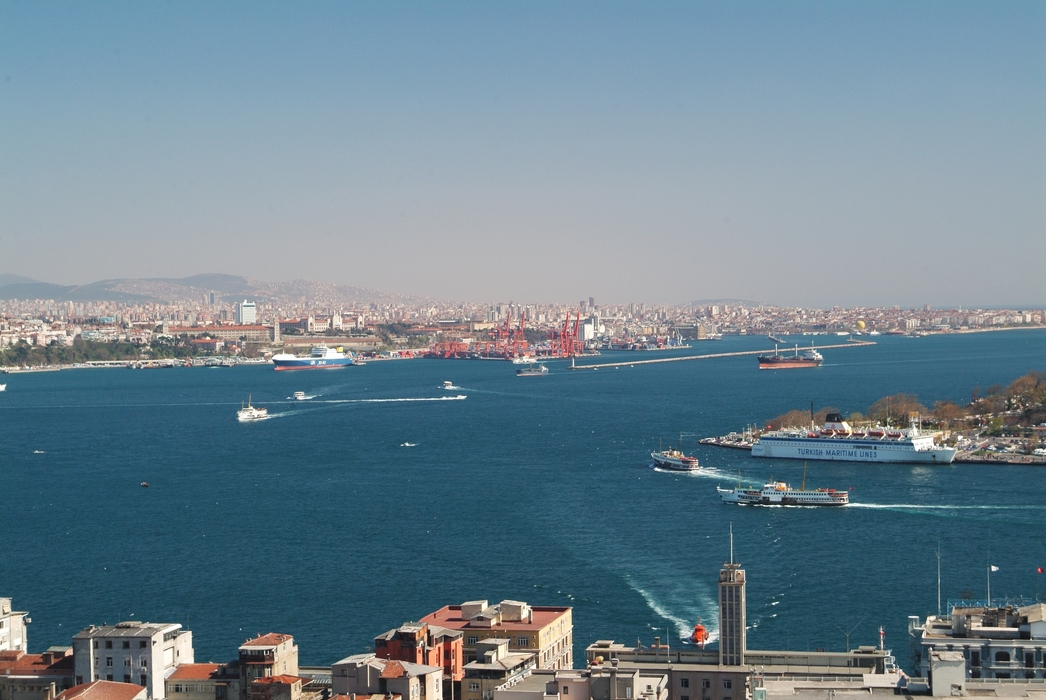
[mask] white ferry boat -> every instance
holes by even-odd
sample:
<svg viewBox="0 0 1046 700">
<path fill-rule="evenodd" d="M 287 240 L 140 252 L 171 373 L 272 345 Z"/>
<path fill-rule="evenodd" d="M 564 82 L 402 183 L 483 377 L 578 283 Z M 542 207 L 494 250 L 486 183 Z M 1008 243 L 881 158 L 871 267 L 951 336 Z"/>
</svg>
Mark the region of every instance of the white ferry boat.
<svg viewBox="0 0 1046 700">
<path fill-rule="evenodd" d="M 692 456 L 688 456 L 681 451 L 670 448 L 669 449 L 650 453 L 655 467 L 680 471 L 695 471 L 700 468 L 698 459 Z"/>
<path fill-rule="evenodd" d="M 724 489 L 717 487 L 717 491 L 723 503 L 780 506 L 788 505 L 801 506 L 840 506 L 849 504 L 849 495 L 847 491 L 838 491 L 834 489 L 817 489 L 809 490 L 804 488 L 796 489 L 782 481 L 770 481 L 760 489 L 739 487 L 732 489 Z"/>
<path fill-rule="evenodd" d="M 907 431 L 878 426 L 867 430 L 853 430 L 838 413 L 828 414 L 823 428 L 807 430 L 787 429 L 763 433 L 752 447 L 752 457 L 820 460 L 874 462 L 922 463 L 951 464 L 957 449 L 936 445 L 932 435 L 923 435 L 914 422 Z"/>
<path fill-rule="evenodd" d="M 262 420 L 268 418 L 268 413 L 267 408 L 252 407 L 250 396 L 246 405 L 241 404 L 241 408 L 237 413 L 237 419 L 241 422 L 246 422 Z"/>
</svg>

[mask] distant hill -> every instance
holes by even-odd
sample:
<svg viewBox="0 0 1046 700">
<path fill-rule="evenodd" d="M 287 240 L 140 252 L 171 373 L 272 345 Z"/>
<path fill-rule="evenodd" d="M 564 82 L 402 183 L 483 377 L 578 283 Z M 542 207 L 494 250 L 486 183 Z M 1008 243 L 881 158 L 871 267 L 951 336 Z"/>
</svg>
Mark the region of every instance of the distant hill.
<svg viewBox="0 0 1046 700">
<path fill-rule="evenodd" d="M 427 300 L 421 297 L 404 296 L 361 287 L 327 284 L 304 280 L 294 280 L 274 283 L 226 274 L 210 273 L 181 278 L 110 279 L 83 285 L 68 286 L 42 282 L 12 274 L 0 274 L 0 300 L 24 299 L 48 299 L 61 302 L 70 301 L 170 302 L 201 301 L 213 292 L 220 300 L 231 301 L 247 298 L 261 301 L 290 302 L 304 298 L 312 302 L 351 305 L 378 303 L 410 303 Z"/>
<path fill-rule="evenodd" d="M 30 278 L 15 274 L 9 273 L 0 274 L 0 286 L 15 284 L 26 284 L 37 283 L 38 281 Z"/>
</svg>

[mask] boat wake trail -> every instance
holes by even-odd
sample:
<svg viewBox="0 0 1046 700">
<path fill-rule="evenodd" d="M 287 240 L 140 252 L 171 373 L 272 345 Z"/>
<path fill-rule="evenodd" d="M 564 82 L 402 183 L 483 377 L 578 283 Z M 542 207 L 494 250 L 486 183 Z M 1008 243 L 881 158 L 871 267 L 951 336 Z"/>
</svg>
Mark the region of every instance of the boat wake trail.
<svg viewBox="0 0 1046 700">
<path fill-rule="evenodd" d="M 678 595 L 674 595 L 669 591 L 669 597 L 680 598 L 681 607 L 686 608 L 679 612 L 673 611 L 670 606 L 660 601 L 647 589 L 637 584 L 631 576 L 626 575 L 624 578 L 629 587 L 639 594 L 650 608 L 659 616 L 669 622 L 682 640 L 689 639 L 692 633 L 692 627 L 700 616 L 709 620 L 713 617 L 710 612 L 714 609 L 715 601 L 707 600 L 699 607 L 693 605 L 693 589 L 688 586 L 683 590 L 678 591 Z M 709 637 L 707 641 L 711 642 L 718 639 L 718 630 L 709 630 Z"/>
<path fill-rule="evenodd" d="M 376 403 L 421 402 L 456 401 L 466 399 L 467 395 L 455 395 L 457 396 L 435 397 L 405 398 L 354 399 L 344 399 L 319 401 L 313 403 L 338 404 Z"/>
<path fill-rule="evenodd" d="M 863 503 L 849 503 L 850 508 L 858 508 L 895 510 L 951 511 L 955 510 L 982 511 L 986 510 L 995 511 L 1018 511 L 1031 510 L 1046 511 L 1046 505 L 936 505 L 914 504 L 885 504 Z"/>
<path fill-rule="evenodd" d="M 685 476 L 695 478 L 714 479 L 728 484 L 737 482 L 737 474 L 712 467 L 702 467 L 698 470 L 690 471 L 675 470 L 657 467 L 653 463 L 648 466 L 655 472 L 669 474 Z M 749 485 L 762 486 L 762 482 L 757 482 L 750 479 L 742 479 L 742 485 Z"/>
</svg>

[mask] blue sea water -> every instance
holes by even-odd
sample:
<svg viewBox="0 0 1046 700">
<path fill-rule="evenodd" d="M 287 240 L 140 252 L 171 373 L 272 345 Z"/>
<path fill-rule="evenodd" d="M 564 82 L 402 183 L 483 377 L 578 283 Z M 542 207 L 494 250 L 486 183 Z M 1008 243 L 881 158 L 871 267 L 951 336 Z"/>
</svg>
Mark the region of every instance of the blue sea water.
<svg viewBox="0 0 1046 700">
<path fill-rule="evenodd" d="M 31 614 L 30 649 L 65 643 L 84 626 L 128 619 L 180 622 L 193 630 L 197 661 L 230 659 L 246 637 L 269 630 L 294 634 L 305 664 L 326 664 L 371 647 L 374 635 L 446 605 L 479 598 L 574 606 L 575 663 L 596 639 L 651 643 L 655 635 L 679 640 L 700 617 L 715 630 L 717 572 L 729 555 L 728 530 L 733 527 L 735 557 L 748 572 L 749 648 L 842 649 L 852 626 L 851 645 L 877 643 L 880 624 L 903 665 L 907 657 L 906 616 L 937 612 L 935 549 L 940 542 L 943 597 L 956 599 L 965 589 L 983 598 L 987 563 L 1000 567 L 992 578 L 992 595 L 1036 597 L 1046 586 L 1035 568 L 1046 565 L 1046 469 L 1022 466 L 953 465 L 945 467 L 812 462 L 807 485 L 854 489 L 848 509 L 744 508 L 718 503 L 715 485 L 778 479 L 801 482 L 803 462 L 754 459 L 743 452 L 686 444 L 710 470 L 693 476 L 651 470 L 649 452 L 678 443 L 679 432 L 718 435 L 813 403 L 862 412 L 884 394 L 915 393 L 927 406 L 938 400 L 968 401 L 973 386 L 1004 385 L 1030 370 L 1046 371 L 1046 332 L 1016 331 L 914 339 L 881 336 L 874 347 L 826 350 L 824 367 L 800 372 L 760 372 L 752 356 L 574 372 L 553 361 L 545 378 L 517 378 L 509 363 L 425 360 L 385 362 L 327 372 L 274 372 L 271 366 L 156 370 L 95 369 L 6 376 L 0 406 L 0 593 Z M 741 337 L 694 345 L 691 354 L 765 348 L 766 339 Z M 268 421 L 240 425 L 234 413 L 249 395 L 273 415 Z M 652 359 L 656 353 L 609 353 L 595 361 Z M 317 397 L 305 403 L 289 400 L 296 389 Z M 462 388 L 445 392 L 444 379 Z"/>
</svg>

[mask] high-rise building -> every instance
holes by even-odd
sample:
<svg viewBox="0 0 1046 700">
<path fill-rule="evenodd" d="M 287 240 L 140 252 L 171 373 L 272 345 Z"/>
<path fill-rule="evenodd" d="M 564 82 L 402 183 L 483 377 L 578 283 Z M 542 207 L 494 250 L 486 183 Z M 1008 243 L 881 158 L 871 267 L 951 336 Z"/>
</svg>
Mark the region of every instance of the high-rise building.
<svg viewBox="0 0 1046 700">
<path fill-rule="evenodd" d="M 252 301 L 245 300 L 237 304 L 236 313 L 236 322 L 240 325 L 251 325 L 255 324 L 257 319 L 256 308 L 256 304 Z"/>
<path fill-rule="evenodd" d="M 740 666 L 745 664 L 746 629 L 745 571 L 739 568 L 740 564 L 733 562 L 733 545 L 731 532 L 730 561 L 724 564 L 720 571 L 718 588 L 719 600 L 719 629 L 720 633 L 719 652 L 719 664 L 725 666 Z"/>
</svg>

